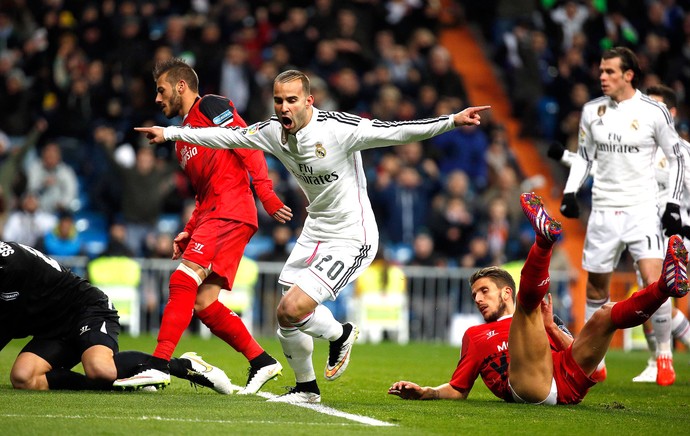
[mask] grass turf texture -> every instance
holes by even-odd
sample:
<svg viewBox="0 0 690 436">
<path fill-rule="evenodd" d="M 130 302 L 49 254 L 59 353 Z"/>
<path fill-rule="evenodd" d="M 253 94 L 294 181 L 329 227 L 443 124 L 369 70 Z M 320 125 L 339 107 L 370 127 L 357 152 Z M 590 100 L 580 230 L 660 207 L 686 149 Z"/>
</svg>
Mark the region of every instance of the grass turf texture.
<svg viewBox="0 0 690 436">
<path fill-rule="evenodd" d="M 405 401 L 385 393 L 392 382 L 402 379 L 434 386 L 448 382 L 458 358 L 458 349 L 445 345 L 416 343 L 405 346 L 386 343 L 377 345 L 355 344 L 351 363 L 343 377 L 333 383 L 323 380 L 322 373 L 327 354 L 326 341 L 316 341 L 314 360 L 324 405 L 347 413 L 365 416 L 396 425 L 392 427 L 376 427 L 290 405 L 269 403 L 259 396 L 222 396 L 205 387 L 195 391 L 187 381 L 173 378 L 171 385 L 162 392 L 26 392 L 13 390 L 9 382 L 10 367 L 26 340 L 14 340 L 0 354 L 0 430 L 7 435 L 34 434 L 69 435 L 104 434 L 120 435 L 221 434 L 262 435 L 277 434 L 301 435 L 330 434 L 512 434 L 646 434 L 687 435 L 690 430 L 690 356 L 687 352 L 675 354 L 677 381 L 672 387 L 660 387 L 655 384 L 634 384 L 630 380 L 642 370 L 648 357 L 646 352 L 610 352 L 607 357 L 609 380 L 594 387 L 579 406 L 539 407 L 504 403 L 495 398 L 478 379 L 468 401 Z M 248 365 L 243 357 L 216 338 L 207 340 L 185 335 L 177 349 L 177 357 L 186 351 L 196 351 L 209 362 L 223 368 L 236 385 L 245 385 Z M 281 353 L 279 343 L 271 338 L 262 338 L 259 342 L 285 365 L 284 376 L 268 383 L 262 391 L 277 394 L 285 392 L 283 386 L 294 384 L 294 378 Z M 152 351 L 155 345 L 155 337 L 134 338 L 123 336 L 120 348 Z"/>
</svg>

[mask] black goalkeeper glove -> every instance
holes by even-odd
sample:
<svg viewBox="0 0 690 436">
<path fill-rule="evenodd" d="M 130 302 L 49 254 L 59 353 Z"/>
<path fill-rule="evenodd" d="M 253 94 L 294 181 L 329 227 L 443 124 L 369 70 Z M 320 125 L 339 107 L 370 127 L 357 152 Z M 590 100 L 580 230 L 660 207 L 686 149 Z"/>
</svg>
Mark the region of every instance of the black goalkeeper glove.
<svg viewBox="0 0 690 436">
<path fill-rule="evenodd" d="M 563 197 L 560 209 L 562 215 L 568 218 L 579 218 L 580 212 L 579 205 L 575 193 L 565 193 Z"/>
<path fill-rule="evenodd" d="M 565 147 L 558 142 L 552 142 L 549 147 L 547 154 L 548 157 L 556 161 L 560 162 L 565 152 Z"/>
<path fill-rule="evenodd" d="M 673 235 L 680 234 L 682 231 L 682 226 L 680 213 L 680 209 L 679 205 L 672 203 L 667 203 L 666 208 L 663 215 L 661 220 L 663 228 L 665 229 L 665 235 L 669 237 Z"/>
<path fill-rule="evenodd" d="M 681 233 L 682 236 L 686 239 L 690 239 L 690 226 L 686 225 L 685 224 L 682 228 Z"/>
</svg>

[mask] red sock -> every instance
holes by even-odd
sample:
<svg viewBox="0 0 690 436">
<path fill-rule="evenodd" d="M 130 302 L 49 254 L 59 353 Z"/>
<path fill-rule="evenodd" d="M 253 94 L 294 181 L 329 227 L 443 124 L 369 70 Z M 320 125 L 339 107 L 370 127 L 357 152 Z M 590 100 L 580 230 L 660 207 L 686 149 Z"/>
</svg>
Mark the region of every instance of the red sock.
<svg viewBox="0 0 690 436">
<path fill-rule="evenodd" d="M 659 289 L 659 282 L 655 282 L 643 289 L 634 293 L 628 298 L 615 304 L 611 311 L 611 319 L 615 327 L 619 329 L 630 328 L 642 324 L 649 319 L 654 312 L 665 302 L 668 296 Z"/>
<path fill-rule="evenodd" d="M 254 339 L 247 329 L 241 318 L 217 300 L 210 305 L 196 314 L 199 318 L 211 331 L 215 335 L 223 340 L 231 346 L 237 351 L 240 352 L 250 361 L 264 352 L 263 348 Z"/>
<path fill-rule="evenodd" d="M 549 289 L 550 283 L 550 276 L 548 271 L 552 250 L 550 245 L 548 248 L 535 243 L 531 248 L 526 261 L 522 269 L 520 278 L 519 291 L 517 295 L 517 299 L 519 303 L 525 310 L 530 311 L 535 310 L 540 304 Z"/>
<path fill-rule="evenodd" d="M 197 282 L 191 277 L 185 273 L 179 270 L 175 270 L 170 278 L 169 291 L 169 298 L 163 313 L 160 329 L 158 336 L 158 343 L 152 356 L 170 360 L 179 341 L 186 328 L 188 327 L 191 321 L 198 288 Z"/>
</svg>

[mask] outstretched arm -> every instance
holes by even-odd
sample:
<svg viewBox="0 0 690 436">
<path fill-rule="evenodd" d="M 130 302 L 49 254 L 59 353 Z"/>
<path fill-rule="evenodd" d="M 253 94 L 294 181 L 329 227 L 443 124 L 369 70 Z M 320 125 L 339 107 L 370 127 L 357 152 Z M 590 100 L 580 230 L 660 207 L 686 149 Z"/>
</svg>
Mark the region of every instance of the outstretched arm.
<svg viewBox="0 0 690 436">
<path fill-rule="evenodd" d="M 467 398 L 469 391 L 461 391 L 454 388 L 448 383 L 435 387 L 422 387 L 412 382 L 406 381 L 398 381 L 389 388 L 388 394 L 395 395 L 403 399 L 418 400 L 453 399 L 454 400 L 463 400 Z"/>
</svg>

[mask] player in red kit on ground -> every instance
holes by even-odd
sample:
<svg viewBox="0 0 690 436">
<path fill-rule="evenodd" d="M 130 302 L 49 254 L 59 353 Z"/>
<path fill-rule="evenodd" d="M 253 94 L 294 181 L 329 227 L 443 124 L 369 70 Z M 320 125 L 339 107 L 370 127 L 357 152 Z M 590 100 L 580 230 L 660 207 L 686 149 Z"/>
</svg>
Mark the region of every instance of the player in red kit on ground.
<svg viewBox="0 0 690 436">
<path fill-rule="evenodd" d="M 153 360 L 132 377 L 116 381 L 115 386 L 136 386 L 157 385 L 169 377 L 167 365 L 183 333 L 192 320 L 192 310 L 209 329 L 248 359 L 250 368 L 247 384 L 239 394 L 255 394 L 267 381 L 281 374 L 282 366 L 255 341 L 240 318 L 221 303 L 218 298 L 221 289 L 231 289 L 245 247 L 258 228 L 257 212 L 249 178 L 265 210 L 279 222 L 284 223 L 292 218 L 291 210 L 276 195 L 267 173 L 267 166 L 263 152 L 249 149 L 214 150 L 177 140 L 175 150 L 180 165 L 196 190 L 196 208 L 182 231 L 175 238 L 173 259 L 183 258 L 170 280 L 170 295 L 163 316 Z M 229 126 L 247 127 L 229 99 L 215 95 L 198 96 L 198 78 L 194 70 L 181 59 L 174 58 L 158 63 L 152 73 L 156 82 L 156 102 L 167 117 L 183 116 L 183 125 L 192 127 Z"/>
<path fill-rule="evenodd" d="M 460 360 L 449 383 L 434 387 L 424 387 L 408 381 L 398 381 L 390 387 L 388 393 L 406 399 L 466 399 L 476 379 L 479 375 L 493 394 L 506 401 L 533 404 L 578 404 L 596 382 L 591 376 L 608 349 L 615 330 L 641 325 L 671 296 L 682 297 L 688 292 L 687 264 L 688 252 L 679 236 L 674 234 L 669 240 L 661 278 L 622 302 L 605 304 L 587 321 L 576 340 L 554 322 L 550 297 L 544 300 L 550 286 L 549 267 L 553 245 L 560 236 L 561 226 L 547 214 L 539 197 L 530 193 L 521 195 L 521 205 L 536 234 L 536 240 L 532 246 L 520 276 L 520 291 L 515 298 L 515 282 L 507 271 L 494 266 L 481 269 L 471 276 L 470 282 L 475 303 L 486 323 L 469 328 L 463 337 Z"/>
</svg>

